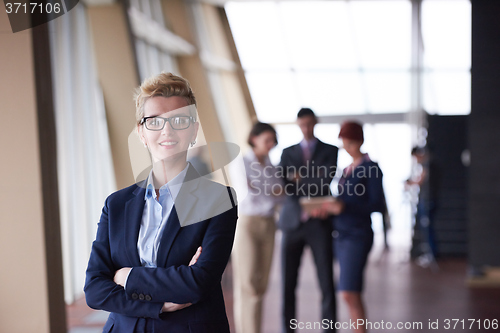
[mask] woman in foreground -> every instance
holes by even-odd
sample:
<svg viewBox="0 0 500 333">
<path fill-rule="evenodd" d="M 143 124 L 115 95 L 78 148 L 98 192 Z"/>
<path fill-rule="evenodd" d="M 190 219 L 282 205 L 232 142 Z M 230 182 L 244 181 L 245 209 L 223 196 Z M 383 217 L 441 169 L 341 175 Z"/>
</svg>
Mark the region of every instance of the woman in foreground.
<svg viewBox="0 0 500 333">
<path fill-rule="evenodd" d="M 102 332 L 128 332 L 132 333 L 159 332 L 191 333 L 198 332 L 229 332 L 229 327 L 220 282 L 232 249 L 237 217 L 236 198 L 232 189 L 201 177 L 186 160 L 188 148 L 195 143 L 199 125 L 196 116 L 196 100 L 187 80 L 169 73 L 162 73 L 143 82 L 136 96 L 136 126 L 141 141 L 149 150 L 154 165 L 146 180 L 111 194 L 106 200 L 98 226 L 96 239 L 93 244 L 86 274 L 85 293 L 87 304 L 92 308 L 111 312 Z"/>
</svg>

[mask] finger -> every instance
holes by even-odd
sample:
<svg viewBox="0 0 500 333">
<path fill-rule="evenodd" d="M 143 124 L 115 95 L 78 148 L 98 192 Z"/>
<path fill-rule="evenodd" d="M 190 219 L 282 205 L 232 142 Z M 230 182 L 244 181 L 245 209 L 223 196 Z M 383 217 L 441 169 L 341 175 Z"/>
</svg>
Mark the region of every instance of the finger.
<svg viewBox="0 0 500 333">
<path fill-rule="evenodd" d="M 198 249 L 192 258 L 190 262 L 190 265 L 194 265 L 197 261 L 199 257 L 199 251 Z"/>
<path fill-rule="evenodd" d="M 195 264 L 200 256 L 202 251 L 202 247 L 200 245 L 197 250 L 195 254 L 191 260 L 189 264 L 189 266 L 191 266 Z"/>
<path fill-rule="evenodd" d="M 185 303 L 187 304 L 183 304 L 182 308 L 186 308 L 192 305 L 192 303 Z"/>
</svg>

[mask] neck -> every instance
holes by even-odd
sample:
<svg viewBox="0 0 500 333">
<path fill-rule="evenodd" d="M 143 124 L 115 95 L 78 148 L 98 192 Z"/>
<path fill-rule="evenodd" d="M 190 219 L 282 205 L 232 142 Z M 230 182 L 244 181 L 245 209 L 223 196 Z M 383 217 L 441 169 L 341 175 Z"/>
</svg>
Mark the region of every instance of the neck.
<svg viewBox="0 0 500 333">
<path fill-rule="evenodd" d="M 157 189 L 164 185 L 174 178 L 186 167 L 187 163 L 185 159 L 177 159 L 179 160 L 170 161 L 164 160 L 155 162 L 153 165 L 153 175 L 154 185 Z"/>
<path fill-rule="evenodd" d="M 363 159 L 364 154 L 359 151 L 357 153 L 352 156 L 353 160 L 353 165 L 357 165 L 361 164 L 361 163 Z"/>
<path fill-rule="evenodd" d="M 253 151 L 256 157 L 259 162 L 259 163 L 263 164 L 265 160 L 268 155 L 265 153 L 259 151 L 255 149 L 253 149 Z"/>
</svg>

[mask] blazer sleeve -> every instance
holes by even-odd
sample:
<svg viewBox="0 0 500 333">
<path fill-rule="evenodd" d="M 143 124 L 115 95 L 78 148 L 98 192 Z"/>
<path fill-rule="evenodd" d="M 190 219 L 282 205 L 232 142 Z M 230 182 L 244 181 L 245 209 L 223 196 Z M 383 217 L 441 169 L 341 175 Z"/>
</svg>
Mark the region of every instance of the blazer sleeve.
<svg viewBox="0 0 500 333">
<path fill-rule="evenodd" d="M 284 185 L 285 189 L 287 189 L 286 193 L 294 194 L 291 196 L 296 196 L 297 190 L 296 191 L 297 183 L 291 180 L 292 175 L 287 172 L 299 168 L 294 166 L 291 157 L 291 153 L 292 147 L 285 148 L 282 152 L 281 159 L 278 168 L 282 169 L 279 174 L 282 178 Z"/>
<path fill-rule="evenodd" d="M 87 305 L 94 309 L 99 309 L 134 317 L 140 317 L 159 318 L 163 302 L 138 302 L 131 299 L 127 298 L 124 288 L 114 282 L 114 275 L 117 269 L 114 267 L 111 255 L 109 241 L 108 216 L 108 198 L 105 203 L 98 226 L 96 239 L 93 243 L 90 257 L 86 274 L 86 280 L 84 289 Z"/>
<path fill-rule="evenodd" d="M 202 241 L 202 253 L 196 264 L 189 266 L 184 265 L 176 266 L 151 268 L 141 267 L 135 267 L 128 275 L 126 293 L 130 300 L 133 293 L 140 293 L 151 296 L 152 300 L 158 302 L 171 302 L 179 304 L 190 303 L 196 303 L 206 298 L 214 288 L 220 285 L 221 278 L 230 256 L 234 239 L 237 217 L 237 206 L 234 207 L 216 216 L 211 218 Z"/>
</svg>

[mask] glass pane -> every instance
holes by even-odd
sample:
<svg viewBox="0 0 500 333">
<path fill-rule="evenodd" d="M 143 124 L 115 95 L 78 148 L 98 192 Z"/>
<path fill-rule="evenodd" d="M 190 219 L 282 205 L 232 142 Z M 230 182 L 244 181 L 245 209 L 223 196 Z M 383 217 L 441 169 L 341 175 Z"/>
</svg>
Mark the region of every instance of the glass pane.
<svg viewBox="0 0 500 333">
<path fill-rule="evenodd" d="M 357 114 L 365 112 L 366 108 L 366 99 L 363 91 L 359 73 L 357 72 L 297 72 L 297 79 L 301 105 L 310 107 L 318 115 L 347 114 Z"/>
<path fill-rule="evenodd" d="M 148 56 L 149 72 L 149 76 L 155 75 L 161 72 L 160 56 L 159 51 L 156 46 L 148 45 L 147 49 L 148 51 Z"/>
<path fill-rule="evenodd" d="M 135 43 L 137 59 L 138 64 L 139 68 L 139 73 L 141 78 L 141 82 L 146 78 L 148 77 L 147 54 L 146 46 L 145 42 L 139 39 L 135 39 Z"/>
<path fill-rule="evenodd" d="M 163 28 L 165 25 L 163 14 L 162 6 L 159 0 L 152 0 L 150 6 L 151 4 L 152 16 L 153 14 L 153 19 L 157 22 L 158 22 Z"/>
<path fill-rule="evenodd" d="M 422 2 L 422 25 L 423 41 L 425 53 L 424 60 L 426 67 L 459 68 L 470 68 L 471 64 L 471 6 L 470 1 L 466 0 L 448 1 L 427 1 Z"/>
<path fill-rule="evenodd" d="M 301 69 L 358 68 L 359 64 L 356 55 L 350 26 L 348 2 L 337 2 L 315 1 L 307 2 L 299 1 L 297 2 L 281 2 L 279 6 L 282 20 L 282 24 L 293 67 Z"/>
<path fill-rule="evenodd" d="M 140 5 L 139 0 L 130 0 L 130 2 L 129 2 L 131 7 L 133 7 L 138 10 L 140 11 L 141 9 L 140 10 Z"/>
<path fill-rule="evenodd" d="M 411 158 L 410 154 L 411 146 L 411 134 L 410 125 L 406 124 L 374 124 L 376 125 L 364 124 L 365 142 L 362 147 L 362 151 L 367 152 L 372 160 L 378 162 L 383 174 L 384 189 L 391 218 L 392 227 L 390 244 L 405 242 L 407 239 L 401 239 L 401 235 L 410 238 L 409 229 L 411 225 L 410 220 L 409 206 L 405 199 L 405 191 L 404 187 L 405 181 L 408 177 L 411 169 Z M 374 228 L 377 229 L 377 224 L 373 224 Z"/>
<path fill-rule="evenodd" d="M 352 29 L 354 29 L 354 40 L 358 49 L 361 66 L 371 68 L 395 68 L 406 69 L 410 68 L 411 54 L 411 5 L 410 1 L 350 1 L 349 4 L 351 19 Z"/>
<path fill-rule="evenodd" d="M 429 72 L 424 75 L 424 109 L 431 114 L 456 114 L 469 114 L 471 106 L 471 83 L 470 72 L 466 71 L 460 72 L 442 72 L 436 71 L 434 72 Z"/>
<path fill-rule="evenodd" d="M 281 25 L 278 13 L 278 6 L 273 2 L 251 3 L 234 3 L 230 2 L 225 7 L 242 65 L 246 69 L 282 69 L 289 68 L 288 54 L 285 47 Z"/>
<path fill-rule="evenodd" d="M 146 15 L 151 18 L 152 17 L 151 10 L 151 5 L 150 0 L 140 0 L 141 7 L 141 11 Z"/>
<path fill-rule="evenodd" d="M 295 78 L 291 72 L 281 71 L 283 72 L 254 72 L 246 72 L 246 78 L 259 121 L 266 122 L 282 122 L 295 121 L 296 115 L 301 106 L 297 97 L 298 95 L 295 83 Z"/>
<path fill-rule="evenodd" d="M 298 126 L 294 124 L 288 125 L 276 125 L 275 128 L 277 132 L 278 140 L 278 144 L 275 148 L 271 150 L 270 154 L 269 154 L 271 162 L 276 165 L 280 162 L 281 154 L 282 154 L 282 150 L 292 145 L 299 143 L 302 139 L 302 135 L 300 130 Z"/>
<path fill-rule="evenodd" d="M 366 72 L 363 76 L 366 81 L 368 112 L 373 113 L 409 112 L 410 108 L 410 72 Z"/>
<path fill-rule="evenodd" d="M 165 52 L 161 52 L 160 58 L 161 62 L 161 70 L 165 72 L 171 72 L 176 74 L 179 73 L 177 63 L 175 57 L 174 57 L 169 54 Z"/>
</svg>

